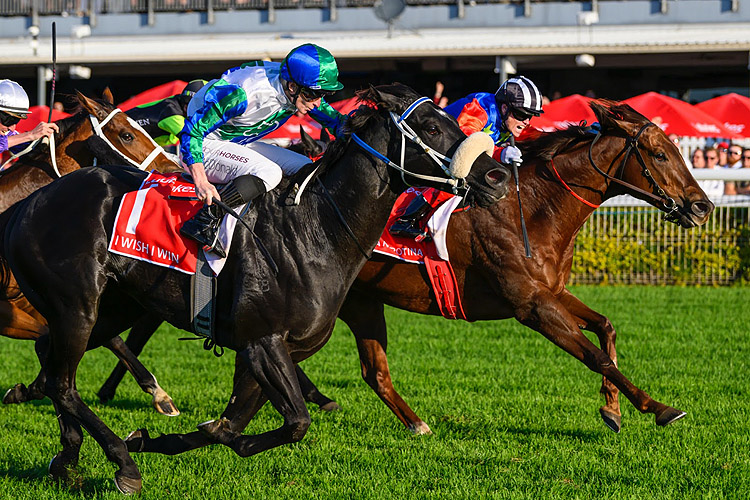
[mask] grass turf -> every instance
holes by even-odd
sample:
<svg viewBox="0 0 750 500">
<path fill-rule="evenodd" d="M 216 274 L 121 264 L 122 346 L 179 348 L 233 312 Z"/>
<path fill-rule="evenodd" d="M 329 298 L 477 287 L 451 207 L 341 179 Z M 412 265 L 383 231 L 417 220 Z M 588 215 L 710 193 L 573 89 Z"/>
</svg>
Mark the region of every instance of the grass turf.
<svg viewBox="0 0 750 500">
<path fill-rule="evenodd" d="M 666 428 L 657 428 L 652 416 L 641 415 L 622 397 L 623 427 L 619 435 L 607 430 L 598 415 L 600 378 L 538 334 L 511 321 L 469 324 L 386 309 L 390 327 L 389 362 L 397 389 L 436 434 L 429 436 L 411 436 L 361 379 L 354 341 L 345 325 L 339 323 L 329 344 L 302 365 L 323 392 L 341 404 L 344 410 L 329 415 L 311 407 L 312 426 L 299 444 L 280 447 L 243 460 L 226 448 L 214 446 L 173 457 L 147 454 L 133 455 L 144 476 L 143 499 L 348 498 L 513 498 L 672 499 L 748 498 L 750 490 L 750 434 L 748 430 L 748 312 L 744 309 L 750 288 L 575 287 L 573 292 L 591 307 L 609 317 L 617 330 L 619 366 L 628 378 L 658 400 L 688 412 L 686 418 Z M 176 341 L 182 334 L 165 325 L 141 355 L 183 413 L 172 419 L 156 414 L 130 377 L 126 377 L 113 403 L 101 406 L 94 395 L 115 362 L 107 350 L 88 353 L 81 364 L 77 383 L 83 399 L 119 436 L 144 426 L 153 434 L 194 431 L 196 424 L 219 416 L 231 390 L 232 352 L 218 359 L 195 343 Z M 46 478 L 46 464 L 60 448 L 58 427 L 49 400 L 0 408 L 0 499 L 121 498 L 111 482 L 115 469 L 88 434 L 84 440 L 77 487 L 57 486 Z M 0 338 L 3 367 L 0 388 L 32 380 L 38 368 L 31 343 Z M 282 418 L 267 404 L 250 424 L 245 433 L 259 433 L 279 426 Z"/>
</svg>

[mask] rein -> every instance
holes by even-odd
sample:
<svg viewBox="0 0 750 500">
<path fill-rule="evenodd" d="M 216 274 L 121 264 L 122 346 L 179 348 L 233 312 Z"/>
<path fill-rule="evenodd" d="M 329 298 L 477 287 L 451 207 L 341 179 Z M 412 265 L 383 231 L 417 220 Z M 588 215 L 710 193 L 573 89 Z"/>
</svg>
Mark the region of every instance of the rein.
<svg viewBox="0 0 750 500">
<path fill-rule="evenodd" d="M 151 142 L 154 148 L 144 160 L 140 163 L 128 157 L 113 145 L 103 132 L 103 127 L 118 113 L 124 113 L 118 108 L 113 109 L 106 118 L 100 122 L 93 114 L 89 116 L 95 135 L 104 141 L 110 148 L 121 156 L 131 164 L 140 170 L 145 170 L 159 154 L 166 154 L 163 148 L 157 144 L 145 130 L 133 120 L 129 117 L 127 117 L 128 122 L 136 129 L 142 132 Z"/>
<path fill-rule="evenodd" d="M 390 167 L 400 171 L 403 182 L 407 185 L 411 185 L 405 179 L 406 174 L 416 178 L 451 186 L 453 193 L 458 194 L 459 190 L 466 190 L 466 179 L 459 179 L 454 176 L 446 165 L 451 159 L 427 146 L 422 140 L 405 121 L 408 116 L 420 105 L 426 102 L 433 102 L 428 97 L 421 97 L 415 101 L 399 116 L 390 111 L 391 119 L 401 134 L 401 165 L 397 164 L 373 148 L 355 134 L 351 134 L 351 138 L 363 149 Z M 450 178 L 448 179 L 414 173 L 407 170 L 403 166 L 405 159 L 406 142 L 407 138 L 422 148 L 433 160 Z"/>
<path fill-rule="evenodd" d="M 615 175 L 619 175 L 624 169 L 632 151 L 641 167 L 641 173 L 653 187 L 656 194 L 649 192 L 609 174 L 598 167 L 593 158 L 593 147 L 602 136 L 601 130 L 598 131 L 588 150 L 589 162 L 597 172 L 607 179 L 620 185 L 629 190 L 634 191 L 653 201 L 654 203 L 663 206 L 659 209 L 664 212 L 663 220 L 670 222 L 677 223 L 679 219 L 676 214 L 679 209 L 675 200 L 668 196 L 655 180 L 644 160 L 638 146 L 638 141 L 645 130 L 650 126 L 654 125 L 651 121 L 641 127 L 635 136 L 626 138 L 625 146 L 613 159 L 610 166 L 614 165 L 618 158 L 623 157 Z M 595 208 L 600 206 L 588 202 L 574 192 L 564 181 L 554 166 L 553 162 L 549 161 L 557 177 L 566 189 L 577 199 L 588 206 Z"/>
</svg>

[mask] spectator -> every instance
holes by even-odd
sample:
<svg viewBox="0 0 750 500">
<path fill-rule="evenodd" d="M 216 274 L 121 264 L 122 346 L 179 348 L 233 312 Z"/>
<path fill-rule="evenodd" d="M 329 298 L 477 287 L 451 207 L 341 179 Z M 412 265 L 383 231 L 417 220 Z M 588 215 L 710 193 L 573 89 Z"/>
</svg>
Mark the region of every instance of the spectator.
<svg viewBox="0 0 750 500">
<path fill-rule="evenodd" d="M 713 180 L 699 180 L 698 183 L 709 198 L 714 201 L 724 195 L 725 188 L 724 181 L 712 179 Z M 712 169 L 719 169 L 719 151 L 715 148 L 706 148 L 705 153 L 706 164 L 705 168 Z"/>
<path fill-rule="evenodd" d="M 436 81 L 435 86 L 435 90 L 433 98 L 433 102 L 441 108 L 445 108 L 449 101 L 447 97 L 443 95 L 444 89 L 444 84 L 440 81 Z"/>
<path fill-rule="evenodd" d="M 706 168 L 706 161 L 705 154 L 703 149 L 698 148 L 692 153 L 691 160 L 691 164 L 692 168 Z"/>
<path fill-rule="evenodd" d="M 735 169 L 742 168 L 742 160 L 743 150 L 741 146 L 735 144 L 731 144 L 727 150 L 727 163 L 724 167 Z"/>
<path fill-rule="evenodd" d="M 737 181 L 733 182 L 726 182 L 725 194 L 730 195 L 750 195 L 750 181 Z M 741 153 L 741 168 L 745 168 L 750 169 L 750 149 L 746 148 Z"/>
<path fill-rule="evenodd" d="M 721 142 L 715 145 L 719 156 L 718 159 L 718 166 L 722 167 L 726 166 L 727 162 L 727 149 L 730 145 L 726 142 Z"/>
</svg>

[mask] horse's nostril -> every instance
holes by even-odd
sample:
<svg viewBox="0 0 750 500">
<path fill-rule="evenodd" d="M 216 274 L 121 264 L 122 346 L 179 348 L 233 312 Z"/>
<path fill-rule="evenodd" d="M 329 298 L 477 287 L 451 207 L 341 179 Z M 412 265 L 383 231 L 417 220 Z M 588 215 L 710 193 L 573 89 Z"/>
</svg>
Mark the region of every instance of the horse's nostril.
<svg viewBox="0 0 750 500">
<path fill-rule="evenodd" d="M 691 210 L 693 214 L 699 217 L 703 217 L 711 211 L 711 206 L 710 202 L 702 201 L 698 201 L 691 204 Z"/>
<path fill-rule="evenodd" d="M 499 187 L 508 181 L 509 177 L 509 173 L 504 169 L 493 169 L 486 173 L 485 178 L 488 184 Z"/>
</svg>

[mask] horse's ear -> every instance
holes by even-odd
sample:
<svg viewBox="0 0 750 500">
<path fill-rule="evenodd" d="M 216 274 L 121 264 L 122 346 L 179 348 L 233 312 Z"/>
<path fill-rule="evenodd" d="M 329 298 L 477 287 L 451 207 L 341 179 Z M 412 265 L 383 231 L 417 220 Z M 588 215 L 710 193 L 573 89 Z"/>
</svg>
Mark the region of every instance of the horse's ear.
<svg viewBox="0 0 750 500">
<path fill-rule="evenodd" d="M 598 99 L 590 101 L 589 105 L 596 116 L 603 130 L 612 130 L 619 129 L 628 135 L 632 134 L 638 120 L 633 119 L 637 117 L 645 119 L 639 115 L 628 105 L 620 102 L 607 99 Z"/>
<path fill-rule="evenodd" d="M 322 129 L 321 132 L 320 137 L 320 141 L 327 145 L 331 142 L 331 138 L 329 133 L 328 133 L 326 129 Z"/>
<path fill-rule="evenodd" d="M 90 114 L 101 120 L 107 117 L 107 111 L 103 109 L 101 105 L 94 100 L 87 97 L 80 92 L 76 90 L 76 96 L 81 106 Z"/>
<path fill-rule="evenodd" d="M 105 87 L 102 96 L 103 99 L 110 104 L 114 104 L 114 101 L 112 93 L 109 87 Z"/>
<path fill-rule="evenodd" d="M 300 134 L 301 142 L 303 149 L 305 155 L 311 158 L 318 156 L 322 151 L 321 146 L 305 131 L 303 126 L 300 124 Z"/>
</svg>

